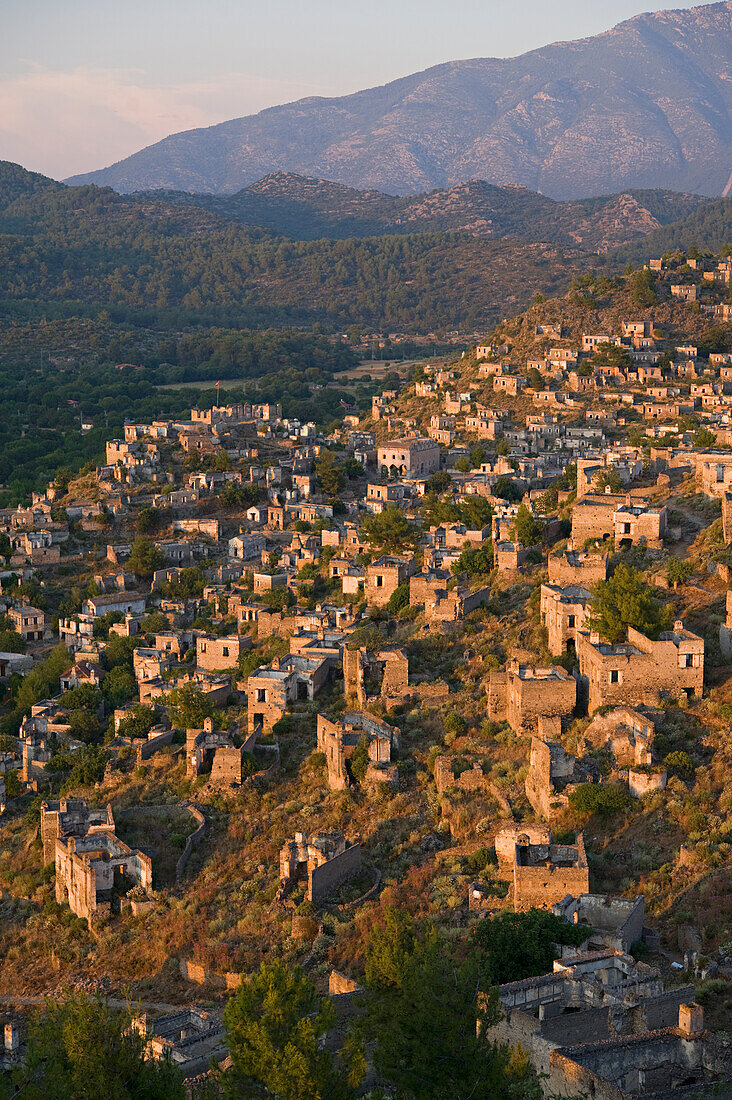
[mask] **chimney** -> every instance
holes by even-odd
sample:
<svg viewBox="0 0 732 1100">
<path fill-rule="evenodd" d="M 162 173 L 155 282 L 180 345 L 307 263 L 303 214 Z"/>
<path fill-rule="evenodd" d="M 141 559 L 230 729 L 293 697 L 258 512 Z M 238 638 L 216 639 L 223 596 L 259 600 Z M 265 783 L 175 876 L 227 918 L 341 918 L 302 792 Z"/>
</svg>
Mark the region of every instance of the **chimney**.
<svg viewBox="0 0 732 1100">
<path fill-rule="evenodd" d="M 590 632 L 590 644 L 594 645 L 598 645 L 600 641 L 599 633 L 595 632 Z"/>
<path fill-rule="evenodd" d="M 704 1016 L 703 1007 L 697 1003 L 691 1002 L 689 1003 L 683 1003 L 679 1005 L 679 1016 L 678 1029 L 681 1033 L 683 1037 L 690 1039 L 697 1038 L 704 1032 Z"/>
<path fill-rule="evenodd" d="M 674 622 L 674 626 L 673 628 L 675 632 L 680 632 L 684 630 L 684 626 L 683 621 L 679 619 Z"/>
</svg>

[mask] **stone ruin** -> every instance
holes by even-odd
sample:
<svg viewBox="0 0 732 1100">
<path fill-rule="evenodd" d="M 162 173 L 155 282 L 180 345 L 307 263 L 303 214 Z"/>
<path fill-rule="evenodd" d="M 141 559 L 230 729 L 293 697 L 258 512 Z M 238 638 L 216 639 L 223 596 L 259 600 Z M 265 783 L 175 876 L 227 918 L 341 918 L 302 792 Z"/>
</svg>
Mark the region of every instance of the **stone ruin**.
<svg viewBox="0 0 732 1100">
<path fill-rule="evenodd" d="M 361 849 L 359 840 L 349 844 L 342 833 L 335 831 L 307 834 L 300 832 L 295 833 L 294 839 L 285 843 L 280 853 L 280 887 L 277 900 L 283 901 L 299 882 L 304 882 L 306 887 L 306 899 L 316 904 L 322 901 L 344 882 L 358 875 L 361 869 Z"/>
<path fill-rule="evenodd" d="M 526 911 L 534 907 L 549 909 L 568 894 L 577 895 L 589 892 L 589 868 L 582 835 L 578 835 L 573 845 L 553 844 L 550 829 L 539 825 L 511 825 L 503 829 L 496 835 L 494 844 L 500 870 L 513 879 L 513 902 L 516 913 Z"/>
<path fill-rule="evenodd" d="M 576 948 L 563 947 L 563 954 L 581 953 L 609 948 L 628 954 L 633 946 L 656 934 L 644 927 L 645 901 L 643 894 L 634 898 L 614 897 L 606 895 L 583 894 L 576 897 L 569 895 L 552 906 L 553 914 L 570 923 L 587 928 L 588 938 L 583 944 Z"/>
<path fill-rule="evenodd" d="M 347 790 L 353 783 L 349 762 L 362 738 L 367 738 L 369 762 L 364 779 L 366 785 L 381 783 L 396 784 L 398 777 L 396 764 L 392 762 L 392 753 L 399 751 L 400 734 L 398 729 L 366 712 L 346 711 L 338 722 L 332 722 L 319 714 L 317 718 L 317 749 L 326 755 L 329 787 L 333 790 Z"/>
<path fill-rule="evenodd" d="M 640 1094 L 666 1099 L 679 1096 L 710 1097 L 720 1094 L 718 1085 L 729 1078 L 732 1062 L 729 1044 L 705 1032 L 703 1010 L 695 1001 L 693 985 L 666 991 L 659 971 L 614 948 L 605 948 L 598 951 L 572 953 L 554 963 L 553 972 L 499 986 L 501 1019 L 489 1032 L 492 1041 L 513 1046 L 520 1042 L 537 1073 L 544 1075 L 546 1092 L 560 1096 L 592 1096 L 602 1100 L 627 1100 Z M 592 905 L 591 916 L 602 918 L 602 906 Z"/>
<path fill-rule="evenodd" d="M 445 701 L 449 695 L 449 686 L 443 680 L 409 684 L 409 661 L 404 649 L 397 647 L 387 648 L 377 652 L 370 651 L 365 647 L 353 650 L 345 649 L 343 655 L 344 693 L 355 697 L 361 708 L 380 700 L 387 708 L 413 701 L 435 705 Z"/>
<path fill-rule="evenodd" d="M 114 820 L 110 804 L 104 809 L 89 810 L 84 800 L 62 799 L 56 802 L 42 802 L 41 807 L 41 832 L 45 863 L 55 863 L 55 897 L 59 904 L 66 903 L 78 917 L 97 923 L 119 911 L 121 896 L 137 886 L 144 899 L 148 898 L 152 888 L 152 862 L 149 856 L 128 846 L 116 836 Z"/>
<path fill-rule="evenodd" d="M 193 1008 L 187 1008 L 152 1019 L 146 1012 L 134 1017 L 131 1025 L 146 1041 L 146 1049 L 148 1056 L 156 1060 L 167 1058 L 178 1067 L 186 1080 L 207 1073 L 212 1059 L 220 1064 L 228 1055 L 222 1021 L 211 1013 Z"/>
<path fill-rule="evenodd" d="M 242 785 L 242 760 L 245 752 L 253 753 L 257 738 L 258 729 L 249 734 L 240 747 L 234 744 L 234 737 L 239 733 L 239 727 L 235 725 L 227 731 L 214 730 L 212 719 L 206 718 L 202 729 L 187 729 L 186 734 L 186 769 L 189 778 L 197 777 L 210 769 L 209 783 L 214 786 L 228 787 Z"/>
<path fill-rule="evenodd" d="M 541 718 L 548 717 L 569 718 L 574 711 L 577 699 L 577 684 L 575 679 L 559 666 L 536 667 L 525 664 L 517 658 L 511 658 L 507 663 L 505 671 L 494 670 L 490 674 L 488 687 L 489 717 L 496 721 L 507 721 L 513 730 L 521 735 L 535 731 Z"/>
<path fill-rule="evenodd" d="M 619 707 L 605 715 L 599 715 L 590 723 L 578 745 L 578 755 L 568 755 L 557 739 L 561 734 L 560 719 L 539 718 L 539 735 L 532 738 L 529 770 L 525 782 L 526 795 L 536 814 L 549 819 L 566 808 L 572 791 L 581 783 L 623 782 L 632 796 L 639 798 L 650 791 L 666 789 L 667 769 L 653 763 L 652 748 L 655 733 L 654 720 L 642 712 L 631 708 Z M 597 761 L 590 754 L 595 750 L 605 750 L 611 755 L 611 768 L 608 776 L 603 776 Z"/>
</svg>

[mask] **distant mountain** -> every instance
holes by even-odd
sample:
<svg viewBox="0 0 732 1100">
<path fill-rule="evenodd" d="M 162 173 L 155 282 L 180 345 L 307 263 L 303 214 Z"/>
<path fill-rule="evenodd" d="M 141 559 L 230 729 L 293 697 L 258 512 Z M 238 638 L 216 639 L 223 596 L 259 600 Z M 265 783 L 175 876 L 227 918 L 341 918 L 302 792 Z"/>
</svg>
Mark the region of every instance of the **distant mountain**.
<svg viewBox="0 0 732 1100">
<path fill-rule="evenodd" d="M 557 198 L 577 198 L 638 188 L 666 188 L 710 195 L 722 194 L 732 169 L 732 0 L 705 6 L 640 15 L 596 37 L 556 44 L 510 59 L 481 58 L 443 64 L 375 88 L 338 98 L 310 98 L 203 129 L 173 135 L 108 168 L 72 178 L 72 183 L 93 182 L 111 186 L 121 192 L 161 189 L 230 194 L 273 172 L 287 171 L 334 180 L 348 186 L 406 195 L 480 178 L 499 185 L 518 184 Z"/>
<path fill-rule="evenodd" d="M 175 205 L 197 206 L 220 216 L 296 239 L 311 240 L 322 238 L 341 239 L 399 233 L 460 231 L 481 237 L 551 242 L 601 252 L 641 239 L 663 225 L 683 219 L 710 201 L 702 197 L 663 191 L 634 191 L 619 195 L 561 203 L 518 186 L 500 187 L 477 180 L 413 197 L 395 197 L 372 190 L 360 191 L 343 185 L 287 173 L 275 173 L 228 197 L 158 190 L 133 194 L 133 201 L 161 199 Z"/>
</svg>

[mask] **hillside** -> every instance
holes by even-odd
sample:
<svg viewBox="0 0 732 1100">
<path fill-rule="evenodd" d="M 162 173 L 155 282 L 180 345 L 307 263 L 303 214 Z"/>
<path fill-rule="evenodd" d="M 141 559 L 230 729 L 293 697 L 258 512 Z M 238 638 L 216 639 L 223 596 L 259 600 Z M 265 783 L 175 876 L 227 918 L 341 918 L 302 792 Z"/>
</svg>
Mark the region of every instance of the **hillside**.
<svg viewBox="0 0 732 1100">
<path fill-rule="evenodd" d="M 266 177 L 230 197 L 167 191 L 149 191 L 132 195 L 133 200 L 163 200 L 173 204 L 201 207 L 222 217 L 263 228 L 296 239 L 339 239 L 397 233 L 460 231 L 474 236 L 505 239 L 539 240 L 601 252 L 641 239 L 662 225 L 684 218 L 709 201 L 701 197 L 665 191 L 637 191 L 581 201 L 558 202 L 519 186 L 500 187 L 477 180 L 413 197 L 397 197 L 374 191 L 361 191 L 330 182 L 282 172 Z"/>
<path fill-rule="evenodd" d="M 482 58 L 449 62 L 371 89 L 332 99 L 313 97 L 205 128 L 172 135 L 105 169 L 76 177 L 70 182 L 107 184 L 122 192 L 158 188 L 227 194 L 273 172 L 288 171 L 404 195 L 480 178 L 496 184 L 518 184 L 557 198 L 573 198 L 655 186 L 719 196 L 727 183 L 732 165 L 732 88 L 727 76 L 730 67 L 732 0 L 726 2 L 637 16 L 596 37 L 550 45 L 510 59 Z"/>
<path fill-rule="evenodd" d="M 28 171 L 19 165 L 6 161 L 0 161 L 0 211 L 4 210 L 17 200 L 30 197 L 36 194 L 42 194 L 47 197 L 52 193 L 63 192 L 63 185 L 40 174 Z"/>
<path fill-rule="evenodd" d="M 495 241 L 453 233 L 416 233 L 341 241 L 296 242 L 228 221 L 205 209 L 149 199 L 130 201 L 111 191 L 88 186 L 68 188 L 31 187 L 0 211 L 0 259 L 5 277 L 0 306 L 5 318 L 84 316 L 111 310 L 115 319 L 178 328 L 191 324 L 253 326 L 325 324 L 337 328 L 350 324 L 422 333 L 445 327 L 486 325 L 526 306 L 535 292 L 554 293 L 585 265 L 586 258 L 578 249 L 540 243 Z"/>
<path fill-rule="evenodd" d="M 732 199 L 722 198 L 701 207 L 679 221 L 666 226 L 660 226 L 649 233 L 645 239 L 620 249 L 618 253 L 619 258 L 633 262 L 660 255 L 680 248 L 686 250 L 692 247 L 703 248 L 718 252 L 732 241 Z"/>
</svg>

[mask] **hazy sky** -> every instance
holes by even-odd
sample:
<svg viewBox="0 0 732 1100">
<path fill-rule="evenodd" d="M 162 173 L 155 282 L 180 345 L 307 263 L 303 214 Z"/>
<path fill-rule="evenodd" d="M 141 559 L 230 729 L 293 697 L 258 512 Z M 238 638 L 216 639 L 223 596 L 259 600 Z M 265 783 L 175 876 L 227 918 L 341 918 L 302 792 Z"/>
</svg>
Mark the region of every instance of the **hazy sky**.
<svg viewBox="0 0 732 1100">
<path fill-rule="evenodd" d="M 482 56 L 512 56 L 551 42 L 593 35 L 641 11 L 695 6 L 690 2 L 644 0 L 384 0 L 39 0 L 0 0 L 0 156 L 57 178 L 106 166 L 173 132 L 222 121 L 305 96 L 347 94 L 449 60 Z"/>
</svg>

